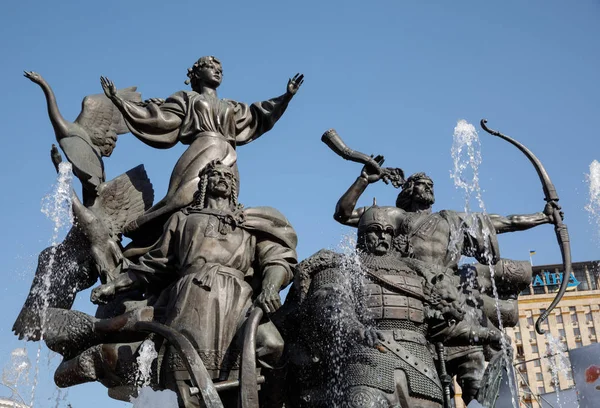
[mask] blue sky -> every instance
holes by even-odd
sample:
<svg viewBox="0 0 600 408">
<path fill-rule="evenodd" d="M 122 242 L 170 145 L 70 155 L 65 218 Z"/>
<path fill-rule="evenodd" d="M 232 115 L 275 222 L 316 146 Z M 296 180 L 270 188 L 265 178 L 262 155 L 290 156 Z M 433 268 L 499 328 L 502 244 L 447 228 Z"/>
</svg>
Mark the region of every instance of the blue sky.
<svg viewBox="0 0 600 408">
<path fill-rule="evenodd" d="M 588 199 L 585 175 L 592 160 L 600 158 L 600 139 L 595 121 L 600 111 L 600 1 L 459 1 L 300 2 L 108 1 L 94 3 L 64 0 L 59 2 L 5 2 L 0 19 L 0 73 L 4 155 L 0 163 L 2 181 L 3 269 L 0 361 L 6 366 L 12 349 L 24 346 L 9 331 L 27 293 L 39 251 L 48 245 L 53 227 L 40 211 L 40 202 L 56 178 L 47 153 L 54 139 L 41 89 L 21 76 L 24 69 L 40 72 L 54 88 L 63 115 L 72 121 L 78 114 L 83 96 L 101 92 L 99 77 L 105 74 L 119 87 L 137 85 L 144 98 L 163 97 L 185 88 L 186 70 L 201 55 L 215 55 L 223 62 L 224 80 L 218 95 L 248 103 L 283 94 L 288 78 L 297 72 L 305 73 L 305 83 L 276 127 L 257 141 L 238 149 L 241 178 L 240 201 L 247 206 L 268 205 L 281 209 L 298 231 L 300 259 L 324 247 L 335 247 L 348 230 L 331 219 L 336 201 L 360 172 L 360 165 L 340 160 L 319 141 L 322 133 L 333 126 L 353 149 L 386 156 L 386 165 L 403 168 L 407 174 L 425 170 L 436 181 L 436 209 L 462 209 L 465 200 L 450 180 L 452 132 L 459 118 L 475 124 L 486 116 L 490 125 L 522 141 L 542 160 L 557 187 L 566 216 L 575 261 L 600 259 L 598 233 L 583 209 Z M 502 214 L 530 213 L 543 209 L 543 192 L 534 170 L 521 153 L 507 143 L 480 132 L 482 148 L 481 184 L 487 211 Z M 168 150 L 153 150 L 130 135 L 121 136 L 112 157 L 104 161 L 109 179 L 144 162 L 158 199 L 164 196 L 171 170 L 184 149 L 182 144 Z M 536 264 L 561 262 L 552 227 L 546 226 L 500 237 L 502 257 L 527 260 L 529 249 L 536 249 Z M 95 384 L 70 389 L 65 400 L 56 405 L 49 365 L 43 362 L 35 407 L 64 406 L 69 400 L 75 408 L 128 406 L 108 399 L 102 386 Z M 379 204 L 393 204 L 397 193 L 391 186 L 370 186 L 360 204 L 368 204 L 375 195 Z M 87 293 L 81 294 L 75 306 L 91 313 Z M 35 359 L 36 345 L 28 345 L 30 358 Z M 96 402 L 83 402 L 92 395 Z"/>
</svg>

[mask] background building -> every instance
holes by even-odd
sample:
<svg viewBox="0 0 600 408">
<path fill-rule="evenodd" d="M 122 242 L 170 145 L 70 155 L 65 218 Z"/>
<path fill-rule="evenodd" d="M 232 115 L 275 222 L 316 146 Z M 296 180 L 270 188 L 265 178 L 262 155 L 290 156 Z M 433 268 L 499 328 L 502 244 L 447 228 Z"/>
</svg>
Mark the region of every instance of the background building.
<svg viewBox="0 0 600 408">
<path fill-rule="evenodd" d="M 600 328 L 600 284 L 599 261 L 573 263 L 573 273 L 569 278 L 569 287 L 562 300 L 542 325 L 547 335 L 538 335 L 535 330 L 535 322 L 539 316 L 553 300 L 563 278 L 562 264 L 535 266 L 533 270 L 533 283 L 519 296 L 519 324 L 515 327 L 506 329 L 507 334 L 512 338 L 515 354 L 515 365 L 520 396 L 521 406 L 528 407 L 541 407 L 540 395 L 574 387 L 571 370 L 571 365 L 566 351 L 597 343 L 597 332 Z"/>
<path fill-rule="evenodd" d="M 548 334 L 540 335 L 535 332 L 535 321 L 555 297 L 563 277 L 562 265 L 542 265 L 533 267 L 533 282 L 519 297 L 519 325 L 506 329 L 507 334 L 511 337 L 515 353 L 515 365 L 520 396 L 521 406 L 528 407 L 541 407 L 540 395 L 561 390 L 566 390 L 574 387 L 570 363 L 567 351 L 599 342 L 596 334 L 600 327 L 600 275 L 597 261 L 573 263 L 573 273 L 569 278 L 569 287 L 561 302 L 541 326 Z"/>
<path fill-rule="evenodd" d="M 597 343 L 600 329 L 600 261 L 573 262 L 573 274 L 569 278 L 569 287 L 562 300 L 542 325 L 547 334 L 541 336 L 535 332 L 535 323 L 539 316 L 550 304 L 555 297 L 563 277 L 562 264 L 533 266 L 533 282 L 519 297 L 519 324 L 512 328 L 506 328 L 506 333 L 511 339 L 514 352 L 514 362 L 519 392 L 519 406 L 535 408 L 555 406 L 555 401 L 550 404 L 544 403 L 553 400 L 551 393 L 574 389 L 568 351 Z M 456 404 L 457 408 L 465 406 L 461 402 Z M 460 395 L 459 387 L 456 395 Z"/>
</svg>

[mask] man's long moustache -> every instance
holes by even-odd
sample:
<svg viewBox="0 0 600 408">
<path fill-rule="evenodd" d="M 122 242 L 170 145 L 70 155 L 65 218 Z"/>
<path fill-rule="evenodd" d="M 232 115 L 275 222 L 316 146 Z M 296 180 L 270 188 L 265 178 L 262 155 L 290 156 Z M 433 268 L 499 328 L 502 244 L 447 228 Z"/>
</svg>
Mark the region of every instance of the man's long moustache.
<svg viewBox="0 0 600 408">
<path fill-rule="evenodd" d="M 426 194 L 421 195 L 420 200 L 421 198 L 421 201 L 429 204 L 432 205 L 435 203 L 435 197 L 433 194 L 429 193 L 424 193 Z"/>
</svg>

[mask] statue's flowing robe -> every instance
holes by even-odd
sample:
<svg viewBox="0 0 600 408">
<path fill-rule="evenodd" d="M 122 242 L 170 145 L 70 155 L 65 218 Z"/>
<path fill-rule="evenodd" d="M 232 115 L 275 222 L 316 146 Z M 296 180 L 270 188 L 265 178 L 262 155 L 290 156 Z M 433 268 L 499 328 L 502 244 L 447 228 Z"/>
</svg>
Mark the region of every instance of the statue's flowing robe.
<svg viewBox="0 0 600 408">
<path fill-rule="evenodd" d="M 161 105 L 150 103 L 144 107 L 132 102 L 124 102 L 124 119 L 129 129 L 138 139 L 155 148 L 169 148 L 180 142 L 189 146 L 177 163 L 171 175 L 167 195 L 137 220 L 137 227 L 159 218 L 164 222 L 167 216 L 191 203 L 199 181 L 199 172 L 211 161 L 218 160 L 227 165 L 232 166 L 237 174 L 237 162 L 236 146 L 247 144 L 270 130 L 285 111 L 290 99 L 287 95 L 249 105 L 226 99 L 221 99 L 191 91 L 179 91 L 171 96 Z"/>
<path fill-rule="evenodd" d="M 201 210 L 188 210 L 180 211 L 171 216 L 165 227 L 162 237 L 152 250 L 140 258 L 137 264 L 127 266 L 149 287 L 156 291 L 165 287 L 168 295 L 165 323 L 187 337 L 197 349 L 209 372 L 217 379 L 221 373 L 221 369 L 231 369 L 236 357 L 231 347 L 233 339 L 243 323 L 253 300 L 259 291 L 262 271 L 269 266 L 280 265 L 287 273 L 286 285 L 292 278 L 292 267 L 297 262 L 295 249 L 297 240 L 295 232 L 283 215 L 271 207 L 259 207 L 243 210 L 245 220 L 225 236 L 218 231 L 219 218 Z M 172 361 L 167 369 L 185 375 L 185 368 L 177 361 Z"/>
</svg>

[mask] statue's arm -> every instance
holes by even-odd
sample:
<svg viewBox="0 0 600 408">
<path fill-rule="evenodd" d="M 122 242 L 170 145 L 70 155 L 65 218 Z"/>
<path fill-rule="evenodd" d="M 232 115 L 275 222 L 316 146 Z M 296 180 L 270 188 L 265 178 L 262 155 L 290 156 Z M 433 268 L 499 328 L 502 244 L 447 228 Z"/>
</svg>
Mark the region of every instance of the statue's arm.
<svg viewBox="0 0 600 408">
<path fill-rule="evenodd" d="M 342 196 L 337 203 L 334 215 L 335 220 L 342 224 L 356 227 L 360 218 L 364 212 L 364 208 L 355 209 L 356 205 L 359 198 L 365 190 L 369 183 L 368 179 L 360 175 Z"/>
<path fill-rule="evenodd" d="M 142 280 L 140 280 L 137 274 L 131 271 L 127 271 L 127 272 L 119 274 L 115 279 L 105 284 L 99 286 L 93 289 L 90 299 L 93 304 L 105 304 L 114 298 L 114 296 L 120 293 L 137 288 L 142 286 Z"/>
<path fill-rule="evenodd" d="M 356 205 L 359 198 L 369 184 L 382 180 L 388 184 L 390 172 L 379 168 L 384 162 L 384 157 L 380 155 L 374 157 L 374 161 L 379 165 L 377 168 L 371 165 L 367 164 L 362 168 L 360 175 L 338 201 L 334 215 L 334 219 L 342 224 L 350 226 L 357 227 L 359 221 L 366 208 L 360 208 L 356 209 Z"/>
<path fill-rule="evenodd" d="M 234 105 L 236 120 L 236 145 L 243 145 L 251 142 L 270 130 L 281 117 L 287 109 L 289 103 L 300 87 L 303 82 L 303 75 L 297 74 L 288 81 L 286 92 L 282 95 L 265 101 L 253 103 L 252 105 L 248 105 L 232 101 L 228 101 Z"/>
<path fill-rule="evenodd" d="M 236 133 L 235 137 L 236 141 L 236 145 L 244 145 L 255 140 L 272 129 L 275 124 L 281 117 L 286 110 L 292 96 L 287 93 L 278 97 L 264 101 L 254 103 L 250 105 L 243 103 L 232 101 L 228 102 L 233 105 L 236 119 Z"/>
<path fill-rule="evenodd" d="M 532 214 L 524 214 L 504 216 L 496 214 L 489 214 L 489 217 L 495 229 L 497 234 L 526 230 L 536 226 L 552 222 L 551 218 L 543 212 L 539 212 Z"/>
<path fill-rule="evenodd" d="M 273 264 L 264 268 L 263 273 L 263 277 L 261 287 L 261 291 L 257 299 L 257 303 L 267 313 L 273 313 L 281 307 L 281 299 L 279 293 L 281 289 L 287 285 L 290 281 L 289 277 L 291 272 L 283 266 L 278 264 Z"/>
<path fill-rule="evenodd" d="M 145 104 L 139 104 L 135 102 L 124 100 L 117 92 L 115 85 L 107 78 L 101 77 L 101 83 L 104 90 L 105 94 L 120 111 L 129 129 L 138 139 L 152 147 L 164 149 L 169 148 L 177 144 L 179 131 L 178 131 L 183 122 L 183 113 L 181 108 L 177 102 L 172 103 L 169 98 L 165 104 L 160 104 L 156 103 L 151 100 Z"/>
</svg>

